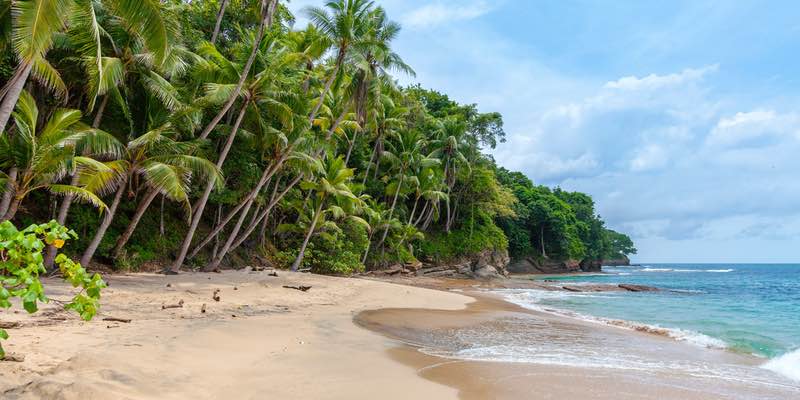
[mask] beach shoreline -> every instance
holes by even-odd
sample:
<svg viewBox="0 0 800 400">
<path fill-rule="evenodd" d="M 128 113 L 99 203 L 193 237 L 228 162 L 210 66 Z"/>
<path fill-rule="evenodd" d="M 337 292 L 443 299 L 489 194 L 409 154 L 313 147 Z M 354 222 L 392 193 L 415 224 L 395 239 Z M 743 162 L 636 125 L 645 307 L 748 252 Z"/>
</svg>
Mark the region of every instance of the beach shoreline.
<svg viewBox="0 0 800 400">
<path fill-rule="evenodd" d="M 658 398 L 779 398 L 780 392 L 729 385 L 710 393 L 695 382 L 686 385 L 681 376 L 638 374 L 599 368 L 465 360 L 441 355 L 423 337 L 464 328 L 497 325 L 522 316 L 554 328 L 551 340 L 618 337 L 646 346 L 657 345 L 679 359 L 696 350 L 667 338 L 618 329 L 528 310 L 483 291 L 487 288 L 508 286 L 513 283 L 439 279 L 379 279 L 339 278 L 279 271 L 276 278 L 266 272 L 228 271 L 218 274 L 184 274 L 166 277 L 152 274 L 111 275 L 98 317 L 88 324 L 60 311 L 53 302 L 35 316 L 0 311 L 0 321 L 19 321 L 23 326 L 9 330 L 12 339 L 4 344 L 10 352 L 25 355 L 24 363 L 0 362 L 0 392 L 8 399 L 62 398 L 101 399 L 144 399 L 217 398 L 234 394 L 242 398 L 389 398 L 434 398 L 441 399 L 526 398 L 534 393 L 541 398 L 653 399 Z M 713 355 L 728 362 L 748 364 L 748 357 L 721 351 Z M 68 291 L 65 285 L 49 281 L 52 298 L 65 297 Z M 312 286 L 308 293 L 284 287 L 300 285 Z M 132 319 L 130 323 L 105 321 L 109 318 Z M 183 299 L 183 307 L 163 308 L 178 304 Z M 221 301 L 212 300 L 217 289 Z"/>
</svg>

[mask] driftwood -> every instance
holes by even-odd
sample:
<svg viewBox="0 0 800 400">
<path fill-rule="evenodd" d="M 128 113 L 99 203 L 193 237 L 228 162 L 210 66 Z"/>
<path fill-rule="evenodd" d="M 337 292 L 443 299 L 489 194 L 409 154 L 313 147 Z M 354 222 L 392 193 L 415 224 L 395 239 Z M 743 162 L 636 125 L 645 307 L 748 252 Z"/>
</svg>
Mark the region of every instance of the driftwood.
<svg viewBox="0 0 800 400">
<path fill-rule="evenodd" d="M 299 291 L 306 292 L 312 288 L 312 286 L 296 286 L 284 285 L 283 288 L 299 290 Z"/>
<path fill-rule="evenodd" d="M 201 313 L 206 313 L 206 305 L 204 302 L 201 307 Z"/>
<path fill-rule="evenodd" d="M 107 317 L 103 318 L 103 321 L 117 322 L 124 323 L 129 323 L 133 320 L 131 319 L 120 318 L 112 317 Z"/>
<path fill-rule="evenodd" d="M 0 358 L 1 361 L 12 362 L 22 362 L 26 359 L 24 355 L 12 354 L 6 354 L 1 360 Z"/>
<path fill-rule="evenodd" d="M 563 289 L 570 292 L 582 292 L 584 291 L 578 288 L 567 286 L 563 286 L 562 289 Z"/>
<path fill-rule="evenodd" d="M 16 328 L 21 326 L 21 323 L 19 322 L 8 322 L 0 321 L 0 329 L 11 329 Z"/>
<path fill-rule="evenodd" d="M 167 309 L 178 308 L 182 308 L 184 304 L 184 302 L 185 301 L 181 300 L 176 304 L 172 305 L 162 305 L 162 310 Z"/>
</svg>

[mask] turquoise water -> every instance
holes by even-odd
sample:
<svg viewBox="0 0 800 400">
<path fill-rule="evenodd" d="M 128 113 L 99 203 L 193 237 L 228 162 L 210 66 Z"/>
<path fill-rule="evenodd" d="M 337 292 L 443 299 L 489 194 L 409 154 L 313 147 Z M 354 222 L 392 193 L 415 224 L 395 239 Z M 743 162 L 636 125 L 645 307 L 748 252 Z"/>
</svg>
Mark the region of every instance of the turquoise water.
<svg viewBox="0 0 800 400">
<path fill-rule="evenodd" d="M 541 300 L 539 304 L 565 308 L 589 315 L 640 322 L 667 328 L 676 328 L 696 332 L 720 340 L 730 349 L 772 358 L 800 349 L 800 265 L 736 264 L 644 264 L 640 267 L 604 267 L 607 275 L 567 278 L 577 282 L 610 283 L 632 283 L 671 289 L 660 293 L 603 293 L 600 297 L 588 296 L 569 296 Z"/>
<path fill-rule="evenodd" d="M 737 352 L 752 354 L 766 359 L 763 367 L 800 382 L 800 264 L 644 264 L 640 266 L 620 267 L 604 267 L 605 274 L 590 276 L 550 277 L 576 285 L 594 283 L 631 283 L 658 287 L 665 290 L 655 293 L 608 292 L 598 293 L 572 293 L 531 290 L 514 291 L 506 294 L 508 299 L 523 306 L 541 310 L 566 310 L 576 316 L 599 320 L 621 320 L 630 322 L 634 326 L 641 324 L 668 329 L 671 337 L 703 347 L 722 348 Z"/>
</svg>

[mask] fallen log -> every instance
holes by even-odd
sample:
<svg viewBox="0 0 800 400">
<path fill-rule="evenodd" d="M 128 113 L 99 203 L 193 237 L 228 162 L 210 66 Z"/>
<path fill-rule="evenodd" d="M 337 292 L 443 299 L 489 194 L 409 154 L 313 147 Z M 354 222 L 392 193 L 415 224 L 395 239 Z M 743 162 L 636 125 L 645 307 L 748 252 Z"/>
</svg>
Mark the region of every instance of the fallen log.
<svg viewBox="0 0 800 400">
<path fill-rule="evenodd" d="M 312 286 L 296 286 L 284 285 L 283 288 L 298 290 L 304 292 L 306 292 L 312 288 Z"/>
<path fill-rule="evenodd" d="M 22 362 L 26 359 L 24 355 L 12 354 L 7 354 L 0 360 L 8 362 Z"/>
<path fill-rule="evenodd" d="M 181 308 L 183 307 L 185 301 L 181 300 L 176 304 L 170 305 L 162 305 L 162 310 L 166 309 Z"/>
<path fill-rule="evenodd" d="M 112 317 L 107 317 L 103 318 L 103 321 L 117 322 L 124 323 L 129 323 L 133 320 L 131 319 L 120 318 Z"/>
</svg>

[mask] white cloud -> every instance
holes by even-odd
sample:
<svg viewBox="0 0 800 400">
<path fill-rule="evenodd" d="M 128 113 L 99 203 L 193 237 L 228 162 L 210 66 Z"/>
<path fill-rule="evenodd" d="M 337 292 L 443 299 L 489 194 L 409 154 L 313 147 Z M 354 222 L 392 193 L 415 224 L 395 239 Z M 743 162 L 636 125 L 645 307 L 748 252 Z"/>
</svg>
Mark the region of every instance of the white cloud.
<svg viewBox="0 0 800 400">
<path fill-rule="evenodd" d="M 713 129 L 708 138 L 708 144 L 712 145 L 727 146 L 740 145 L 760 139 L 759 141 L 761 145 L 767 144 L 764 138 L 788 135 L 797 136 L 800 126 L 800 117 L 794 113 L 780 114 L 772 110 L 756 110 L 748 112 L 738 112 L 731 117 L 722 117 Z"/>
<path fill-rule="evenodd" d="M 617 80 L 606 83 L 604 87 L 608 89 L 631 90 L 649 90 L 658 89 L 671 86 L 677 86 L 699 81 L 706 75 L 718 71 L 718 66 L 716 64 L 697 69 L 687 68 L 679 73 L 675 73 L 664 75 L 651 74 L 647 76 L 640 78 L 633 76 L 624 77 Z"/>
<path fill-rule="evenodd" d="M 426 28 L 452 22 L 469 20 L 477 18 L 490 12 L 494 8 L 489 2 L 481 0 L 468 2 L 464 1 L 450 2 L 439 2 L 428 4 L 407 13 L 402 19 L 404 25 L 414 28 Z"/>
</svg>

